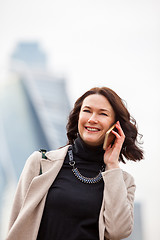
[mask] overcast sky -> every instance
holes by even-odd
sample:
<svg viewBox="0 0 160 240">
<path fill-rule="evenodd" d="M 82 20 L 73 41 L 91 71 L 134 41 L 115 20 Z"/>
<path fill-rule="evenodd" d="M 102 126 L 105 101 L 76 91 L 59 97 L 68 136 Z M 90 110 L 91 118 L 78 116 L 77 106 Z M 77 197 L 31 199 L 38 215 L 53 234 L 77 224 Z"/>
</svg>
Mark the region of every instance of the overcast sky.
<svg viewBox="0 0 160 240">
<path fill-rule="evenodd" d="M 8 70 L 9 57 L 18 42 L 23 41 L 38 41 L 43 49 L 49 57 L 48 64 L 48 69 L 58 76 L 64 76 L 67 80 L 67 88 L 71 104 L 85 91 L 94 86 L 100 86 L 104 85 L 109 87 L 116 91 L 127 103 L 131 113 L 136 119 L 139 127 L 139 131 L 144 135 L 145 161 L 138 163 L 131 163 L 123 168 L 129 171 L 135 178 L 137 186 L 136 197 L 136 201 L 141 201 L 144 211 L 143 219 L 146 227 L 145 236 L 145 240 L 160 240 L 160 230 L 159 226 L 160 218 L 160 184 L 159 171 L 160 167 L 159 140 L 160 105 L 160 28 L 160 1 L 156 0 L 142 1 L 144 0 L 115 0 L 111 1 L 103 0 L 35 0 L 0 0 L 0 80 L 4 79 Z"/>
</svg>

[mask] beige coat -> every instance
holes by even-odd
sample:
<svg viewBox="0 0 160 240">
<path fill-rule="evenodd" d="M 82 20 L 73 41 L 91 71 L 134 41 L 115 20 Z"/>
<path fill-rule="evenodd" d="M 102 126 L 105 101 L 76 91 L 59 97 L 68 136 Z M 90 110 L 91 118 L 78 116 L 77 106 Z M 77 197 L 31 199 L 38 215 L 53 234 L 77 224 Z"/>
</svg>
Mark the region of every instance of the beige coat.
<svg viewBox="0 0 160 240">
<path fill-rule="evenodd" d="M 69 146 L 67 146 L 58 150 L 48 152 L 46 155 L 48 159 L 41 159 L 41 153 L 37 151 L 32 154 L 28 159 L 23 170 L 18 184 L 10 219 L 9 230 L 6 240 L 36 240 L 37 235 L 39 228 L 47 194 L 48 190 L 61 168 Z M 103 200 L 99 217 L 99 228 L 100 240 L 108 239 L 117 240 L 127 237 L 131 233 L 133 225 L 133 206 L 135 187 L 133 177 L 127 173 L 118 168 L 116 169 L 110 170 L 103 172 L 104 190 Z M 40 165 L 41 164 L 43 174 L 39 176 Z"/>
</svg>

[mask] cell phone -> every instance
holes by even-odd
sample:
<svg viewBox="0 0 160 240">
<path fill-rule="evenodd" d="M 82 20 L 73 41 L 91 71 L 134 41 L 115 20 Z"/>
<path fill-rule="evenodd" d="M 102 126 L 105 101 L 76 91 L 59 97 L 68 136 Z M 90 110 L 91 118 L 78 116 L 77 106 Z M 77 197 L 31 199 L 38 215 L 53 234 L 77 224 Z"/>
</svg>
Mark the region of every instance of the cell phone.
<svg viewBox="0 0 160 240">
<path fill-rule="evenodd" d="M 112 132 L 113 128 L 114 129 L 116 125 L 116 123 L 110 128 L 108 128 L 110 129 L 106 132 L 104 141 L 103 145 L 103 149 L 106 150 L 107 147 L 114 142 L 115 136 Z"/>
</svg>

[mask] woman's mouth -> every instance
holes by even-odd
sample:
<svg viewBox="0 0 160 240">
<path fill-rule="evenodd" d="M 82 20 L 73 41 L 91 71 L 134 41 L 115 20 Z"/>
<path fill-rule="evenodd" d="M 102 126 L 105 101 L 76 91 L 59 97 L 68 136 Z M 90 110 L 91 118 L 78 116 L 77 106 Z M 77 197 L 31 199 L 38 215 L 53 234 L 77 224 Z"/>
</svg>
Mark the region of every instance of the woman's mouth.
<svg viewBox="0 0 160 240">
<path fill-rule="evenodd" d="M 90 132 L 97 132 L 101 130 L 99 128 L 91 127 L 87 127 L 86 125 L 85 129 Z"/>
</svg>

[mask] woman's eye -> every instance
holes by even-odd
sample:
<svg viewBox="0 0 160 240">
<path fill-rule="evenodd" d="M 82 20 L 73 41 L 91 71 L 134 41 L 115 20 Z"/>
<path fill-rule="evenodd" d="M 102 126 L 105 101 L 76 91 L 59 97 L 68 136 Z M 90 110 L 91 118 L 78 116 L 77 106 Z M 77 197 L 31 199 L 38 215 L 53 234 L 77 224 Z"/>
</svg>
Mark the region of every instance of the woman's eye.
<svg viewBox="0 0 160 240">
<path fill-rule="evenodd" d="M 109 115 L 105 113 L 101 113 L 101 115 L 107 116 Z"/>
<path fill-rule="evenodd" d="M 90 113 L 90 110 L 86 109 L 84 109 L 83 112 L 87 112 Z"/>
</svg>

